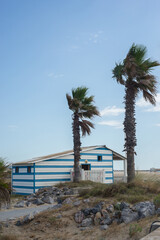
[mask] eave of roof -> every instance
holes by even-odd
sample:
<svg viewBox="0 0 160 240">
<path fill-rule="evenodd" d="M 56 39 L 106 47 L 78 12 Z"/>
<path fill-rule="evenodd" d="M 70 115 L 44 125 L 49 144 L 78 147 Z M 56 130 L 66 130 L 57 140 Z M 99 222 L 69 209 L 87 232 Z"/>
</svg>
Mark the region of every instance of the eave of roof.
<svg viewBox="0 0 160 240">
<path fill-rule="evenodd" d="M 53 159 L 65 156 L 69 154 L 74 154 L 73 150 L 67 150 L 69 151 L 59 152 L 61 153 L 52 154 L 40 157 L 34 158 L 30 160 L 19 162 L 18 162 L 12 165 L 30 165 L 28 164 L 33 165 L 35 163 L 50 159 L 52 158 Z M 125 160 L 126 158 L 118 153 L 107 147 L 105 146 L 107 145 L 95 145 L 97 146 L 84 147 L 80 148 L 82 149 L 81 152 L 92 150 L 96 148 L 102 148 L 102 147 L 112 151 L 113 153 L 113 160 Z"/>
</svg>

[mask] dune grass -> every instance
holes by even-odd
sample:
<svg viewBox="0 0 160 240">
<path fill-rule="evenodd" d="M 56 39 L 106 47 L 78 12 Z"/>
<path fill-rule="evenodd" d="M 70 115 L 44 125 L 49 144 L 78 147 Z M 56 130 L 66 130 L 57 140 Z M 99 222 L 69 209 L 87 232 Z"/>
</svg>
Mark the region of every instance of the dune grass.
<svg viewBox="0 0 160 240">
<path fill-rule="evenodd" d="M 126 201 L 133 204 L 137 202 L 149 200 L 153 200 L 159 193 L 160 195 L 160 177 L 152 176 L 148 175 L 148 176 L 141 174 L 137 174 L 135 179 L 132 183 L 128 183 L 118 182 L 111 184 L 105 184 L 88 181 L 81 181 L 78 183 L 68 182 L 70 183 L 61 183 L 56 186 L 61 187 L 70 187 L 72 188 L 77 187 L 82 188 L 79 193 L 80 197 L 88 198 L 89 197 L 115 198 L 114 199 L 114 200 L 119 201 Z"/>
</svg>

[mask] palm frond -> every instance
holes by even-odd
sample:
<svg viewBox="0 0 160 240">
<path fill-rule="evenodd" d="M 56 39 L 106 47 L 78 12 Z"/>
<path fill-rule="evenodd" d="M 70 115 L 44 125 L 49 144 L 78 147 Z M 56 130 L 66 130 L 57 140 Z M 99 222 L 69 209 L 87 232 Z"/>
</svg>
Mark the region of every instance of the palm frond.
<svg viewBox="0 0 160 240">
<path fill-rule="evenodd" d="M 123 72 L 124 65 L 122 64 L 117 64 L 116 62 L 116 65 L 114 69 L 112 71 L 113 75 L 113 79 L 114 77 L 117 81 L 119 83 L 123 85 L 125 84 L 125 82 L 123 78 L 124 70 Z"/>
<path fill-rule="evenodd" d="M 153 105 L 156 105 L 156 101 L 155 96 L 147 91 L 143 91 L 143 96 L 145 100 L 149 102 Z"/>
<path fill-rule="evenodd" d="M 72 94 L 73 98 L 75 98 L 82 101 L 86 96 L 87 92 L 88 92 L 88 88 L 86 87 L 80 87 L 72 89 Z"/>
<path fill-rule="evenodd" d="M 91 122 L 86 120 L 81 120 L 83 121 L 79 121 L 79 124 L 81 128 L 82 134 L 82 136 L 85 136 L 86 134 L 90 135 L 91 134 L 91 130 L 90 127 L 94 128 L 94 126 Z"/>
</svg>

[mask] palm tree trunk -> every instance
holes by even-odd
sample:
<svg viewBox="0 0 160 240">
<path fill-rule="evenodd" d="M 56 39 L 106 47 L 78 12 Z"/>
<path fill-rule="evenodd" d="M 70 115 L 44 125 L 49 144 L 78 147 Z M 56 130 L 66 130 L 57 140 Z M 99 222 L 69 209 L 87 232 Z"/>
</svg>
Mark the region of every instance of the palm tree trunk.
<svg viewBox="0 0 160 240">
<path fill-rule="evenodd" d="M 125 139 L 125 143 L 124 147 L 126 152 L 127 150 L 127 173 L 128 175 L 127 182 L 130 182 L 134 180 L 135 176 L 135 169 L 134 156 L 135 152 L 134 149 L 136 145 L 136 130 L 135 111 L 135 100 L 136 96 L 135 89 L 132 84 L 131 81 L 128 80 L 126 84 L 125 93 L 125 110 L 124 129 L 125 135 L 126 135 Z"/>
<path fill-rule="evenodd" d="M 80 158 L 80 151 L 81 147 L 80 136 L 79 119 L 78 115 L 75 113 L 74 112 L 73 119 L 73 134 L 74 150 L 74 178 L 74 182 L 79 182 L 80 180 L 80 168 L 79 164 Z"/>
</svg>

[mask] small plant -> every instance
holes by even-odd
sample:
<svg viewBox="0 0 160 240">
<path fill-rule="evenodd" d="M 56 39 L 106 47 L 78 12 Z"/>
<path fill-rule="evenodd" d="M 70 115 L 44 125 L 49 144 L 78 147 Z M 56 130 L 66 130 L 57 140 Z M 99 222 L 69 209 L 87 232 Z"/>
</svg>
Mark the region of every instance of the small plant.
<svg viewBox="0 0 160 240">
<path fill-rule="evenodd" d="M 153 203 L 154 202 L 156 208 L 159 208 L 160 206 L 160 194 L 158 194 L 154 199 Z"/>
<path fill-rule="evenodd" d="M 142 227 L 137 224 L 131 224 L 129 228 L 129 236 L 132 237 L 137 234 L 137 233 L 142 231 Z"/>
</svg>

